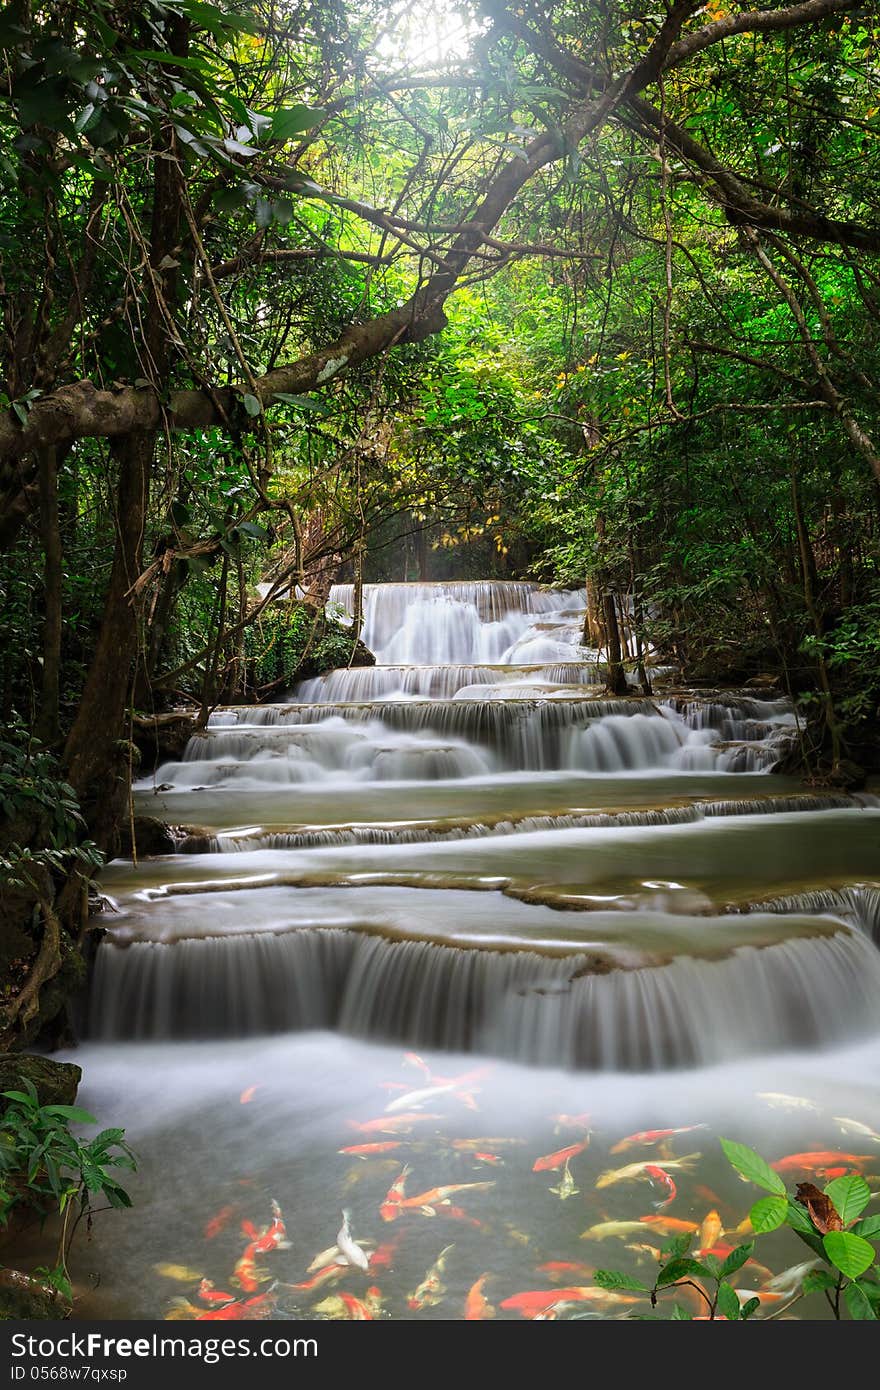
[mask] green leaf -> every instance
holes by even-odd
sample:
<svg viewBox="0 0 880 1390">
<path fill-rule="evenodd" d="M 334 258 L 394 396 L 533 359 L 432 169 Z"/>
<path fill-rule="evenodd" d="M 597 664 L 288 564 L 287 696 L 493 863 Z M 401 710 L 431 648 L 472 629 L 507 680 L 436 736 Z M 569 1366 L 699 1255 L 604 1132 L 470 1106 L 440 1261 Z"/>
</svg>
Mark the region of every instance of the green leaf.
<svg viewBox="0 0 880 1390">
<path fill-rule="evenodd" d="M 786 1190 L 782 1178 L 770 1168 L 766 1161 L 752 1149 L 744 1145 L 721 1138 L 720 1143 L 725 1154 L 732 1166 L 746 1179 L 772 1193 L 784 1195 Z"/>
<path fill-rule="evenodd" d="M 864 1290 L 858 1282 L 853 1282 L 844 1289 L 844 1297 L 851 1316 L 855 1320 L 878 1320 L 877 1315 L 871 1301 Z"/>
<path fill-rule="evenodd" d="M 670 1316 L 672 1320 L 692 1320 L 692 1314 L 683 1307 L 683 1306 L 676 1303 L 674 1306 Z"/>
<path fill-rule="evenodd" d="M 824 1191 L 833 1203 L 843 1222 L 848 1224 L 857 1218 L 871 1199 L 871 1190 L 863 1176 L 855 1173 L 834 1179 L 825 1186 Z"/>
<path fill-rule="evenodd" d="M 613 1290 L 624 1290 L 647 1293 L 651 1291 L 649 1287 L 641 1281 L 619 1271 L 601 1270 L 596 1270 L 593 1276 L 595 1284 L 603 1288 Z"/>
<path fill-rule="evenodd" d="M 874 1247 L 866 1240 L 850 1231 L 844 1232 L 830 1232 L 823 1237 L 823 1244 L 828 1258 L 834 1266 L 849 1278 L 856 1279 L 873 1264 L 875 1256 Z"/>
<path fill-rule="evenodd" d="M 252 394 L 246 393 L 243 396 L 243 401 L 244 407 L 248 415 L 252 417 L 258 417 L 262 412 L 262 404 L 260 400 Z"/>
<path fill-rule="evenodd" d="M 323 110 L 298 104 L 291 107 L 278 110 L 271 117 L 271 137 L 277 141 L 285 141 L 316 125 L 326 114 Z"/>
<path fill-rule="evenodd" d="M 268 539 L 268 533 L 265 528 L 252 521 L 245 521 L 240 523 L 235 529 L 239 532 L 254 539 L 264 540 Z"/>
<path fill-rule="evenodd" d="M 78 1107 L 62 1105 L 44 1106 L 44 1114 L 55 1115 L 70 1123 L 85 1124 L 93 1124 L 98 1122 L 90 1112 Z"/>
<path fill-rule="evenodd" d="M 721 1278 L 725 1278 L 742 1267 L 751 1256 L 754 1249 L 754 1242 L 752 1241 L 741 1245 L 730 1253 L 721 1266 L 719 1273 Z"/>
<path fill-rule="evenodd" d="M 711 1277 L 705 1266 L 694 1259 L 686 1258 L 674 1258 L 665 1265 L 659 1272 L 656 1283 L 658 1288 L 666 1287 L 680 1279 L 693 1274 L 703 1277 Z"/>
<path fill-rule="evenodd" d="M 760 1298 L 754 1297 L 746 1301 L 742 1306 L 740 1312 L 740 1320 L 746 1320 L 752 1316 L 760 1307 Z"/>
<path fill-rule="evenodd" d="M 765 1233 L 776 1229 L 785 1223 L 788 1215 L 788 1199 L 784 1196 L 773 1196 L 760 1199 L 750 1209 L 749 1218 L 755 1234 Z"/>
<path fill-rule="evenodd" d="M 802 1293 L 807 1294 L 836 1288 L 836 1278 L 826 1269 L 819 1269 L 808 1272 L 804 1277 L 802 1283 Z"/>
<path fill-rule="evenodd" d="M 872 1239 L 880 1236 L 880 1215 L 873 1215 L 860 1220 L 852 1229 L 853 1233 L 867 1239 Z"/>
<path fill-rule="evenodd" d="M 740 1299 L 731 1285 L 725 1282 L 720 1282 L 718 1289 L 717 1309 L 729 1320 L 740 1320 Z"/>
<path fill-rule="evenodd" d="M 694 1236 L 692 1233 L 684 1233 L 673 1238 L 665 1243 L 661 1247 L 661 1254 L 669 1258 L 681 1256 L 685 1254 L 690 1248 L 693 1242 Z"/>
<path fill-rule="evenodd" d="M 815 1234 L 815 1228 L 812 1223 L 806 1208 L 799 1203 L 789 1200 L 787 1204 L 786 1223 L 793 1229 L 801 1233 L 810 1234 Z"/>
</svg>

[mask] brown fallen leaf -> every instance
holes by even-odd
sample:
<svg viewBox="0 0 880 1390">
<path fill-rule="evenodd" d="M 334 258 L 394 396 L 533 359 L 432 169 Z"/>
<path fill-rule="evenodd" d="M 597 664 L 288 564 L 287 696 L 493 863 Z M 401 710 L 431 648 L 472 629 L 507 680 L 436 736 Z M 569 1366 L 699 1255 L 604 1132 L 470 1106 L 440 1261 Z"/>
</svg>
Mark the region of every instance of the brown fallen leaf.
<svg viewBox="0 0 880 1390">
<path fill-rule="evenodd" d="M 843 1231 L 844 1224 L 831 1199 L 812 1183 L 806 1182 L 798 1185 L 795 1198 L 806 1207 L 816 1229 L 823 1234 L 833 1231 Z"/>
</svg>

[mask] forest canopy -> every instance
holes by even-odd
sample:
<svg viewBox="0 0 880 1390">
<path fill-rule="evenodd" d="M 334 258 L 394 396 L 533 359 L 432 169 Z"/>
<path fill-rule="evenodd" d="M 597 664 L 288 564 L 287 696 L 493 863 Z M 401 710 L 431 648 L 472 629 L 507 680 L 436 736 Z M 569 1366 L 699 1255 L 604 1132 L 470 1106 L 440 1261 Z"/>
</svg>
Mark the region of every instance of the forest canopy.
<svg viewBox="0 0 880 1390">
<path fill-rule="evenodd" d="M 812 770 L 873 767 L 880 682 L 878 335 L 880 331 L 880 17 L 854 0 L 740 3 L 376 4 L 372 0 L 128 3 L 73 0 L 3 10 L 0 399 L 0 703 L 16 760 L 38 745 L 80 809 L 56 852 L 112 849 L 124 814 L 136 722 L 193 702 L 205 717 L 219 699 L 259 697 L 292 676 L 323 642 L 338 660 L 343 639 L 319 614 L 333 580 L 525 574 L 547 582 L 590 586 L 611 689 L 648 652 L 700 683 L 776 677 L 813 713 L 803 754 Z M 10 801 L 9 844 L 46 847 L 45 817 Z"/>
</svg>

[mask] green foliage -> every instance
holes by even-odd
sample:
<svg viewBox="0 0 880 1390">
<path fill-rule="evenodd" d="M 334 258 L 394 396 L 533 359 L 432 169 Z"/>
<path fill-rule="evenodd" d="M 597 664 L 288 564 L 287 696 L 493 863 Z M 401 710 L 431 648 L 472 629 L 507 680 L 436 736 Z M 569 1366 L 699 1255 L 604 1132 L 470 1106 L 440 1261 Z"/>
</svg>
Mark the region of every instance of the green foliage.
<svg viewBox="0 0 880 1390">
<path fill-rule="evenodd" d="M 245 630 L 245 654 L 250 666 L 250 683 L 257 688 L 289 686 L 296 679 L 348 665 L 352 655 L 353 641 L 352 628 L 304 605 L 289 606 L 279 603 L 265 608 L 257 620 Z"/>
<path fill-rule="evenodd" d="M 21 723 L 17 722 L 7 727 L 0 742 L 0 884 L 10 888 L 34 887 L 41 871 L 62 872 L 74 868 L 92 872 L 103 860 L 94 843 L 81 837 L 84 823 L 73 789 L 61 779 L 57 761 L 52 754 L 35 743 Z M 21 841 L 36 834 L 43 843 L 35 850 Z"/>
<path fill-rule="evenodd" d="M 880 1319 L 880 1265 L 877 1251 L 868 1237 L 880 1237 L 880 1217 L 857 1220 L 873 1194 L 861 1174 L 847 1174 L 827 1182 L 823 1193 L 803 1194 L 808 1205 L 787 1198 L 783 1180 L 762 1157 L 746 1145 L 721 1138 L 721 1145 L 727 1159 L 742 1178 L 774 1194 L 758 1200 L 751 1209 L 750 1222 L 756 1236 L 788 1224 L 827 1266 L 806 1272 L 799 1291 L 785 1307 L 812 1293 L 823 1293 L 835 1318 L 841 1317 L 841 1301 L 855 1320 Z M 593 1278 L 599 1287 L 646 1292 L 654 1308 L 662 1291 L 687 1285 L 696 1290 L 704 1304 L 708 1319 L 747 1320 L 760 1310 L 760 1297 L 740 1298 L 731 1279 L 751 1259 L 755 1246 L 754 1239 L 740 1244 L 722 1261 L 708 1252 L 700 1252 L 697 1258 L 688 1255 L 694 1236 L 682 1234 L 661 1247 L 661 1261 L 652 1287 L 619 1271 L 597 1270 Z M 676 1303 L 668 1316 L 675 1320 L 689 1319 L 692 1315 Z"/>
</svg>

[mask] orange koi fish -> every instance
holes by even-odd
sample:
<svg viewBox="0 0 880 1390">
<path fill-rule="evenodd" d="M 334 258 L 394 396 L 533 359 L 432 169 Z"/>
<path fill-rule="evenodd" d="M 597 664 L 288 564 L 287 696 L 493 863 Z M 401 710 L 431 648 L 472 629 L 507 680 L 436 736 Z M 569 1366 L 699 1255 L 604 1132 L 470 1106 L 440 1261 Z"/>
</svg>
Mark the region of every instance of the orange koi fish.
<svg viewBox="0 0 880 1390">
<path fill-rule="evenodd" d="M 704 1123 L 690 1126 L 651 1130 L 637 1132 L 618 1141 L 610 1150 L 610 1154 L 617 1154 L 637 1146 L 651 1146 L 675 1136 L 707 1128 Z"/>
<path fill-rule="evenodd" d="M 256 1270 L 256 1255 L 266 1254 L 279 1249 L 290 1249 L 290 1243 L 286 1238 L 286 1230 L 279 1204 L 273 1200 L 271 1206 L 273 1215 L 271 1223 L 264 1232 L 258 1233 L 250 1221 L 242 1222 L 243 1233 L 253 1237 L 235 1266 L 234 1277 L 245 1292 L 254 1292 L 258 1288 L 261 1277 Z"/>
<path fill-rule="evenodd" d="M 504 1160 L 498 1155 L 487 1152 L 475 1151 L 471 1154 L 475 1162 L 493 1166 L 503 1165 Z"/>
<path fill-rule="evenodd" d="M 724 1234 L 721 1218 L 718 1210 L 711 1210 L 705 1217 L 699 1228 L 699 1247 L 702 1254 L 711 1251 Z"/>
<path fill-rule="evenodd" d="M 453 1243 L 443 1249 L 427 1272 L 424 1278 L 414 1291 L 407 1296 L 407 1306 L 415 1312 L 427 1307 L 440 1305 L 446 1293 L 446 1286 L 441 1282 L 449 1254 L 455 1248 Z"/>
<path fill-rule="evenodd" d="M 317 1270 L 312 1276 L 298 1283 L 289 1286 L 292 1290 L 303 1291 L 310 1291 L 322 1287 L 325 1283 L 336 1282 L 350 1272 L 352 1267 L 348 1265 L 333 1261 Z"/>
<path fill-rule="evenodd" d="M 235 1212 L 234 1206 L 228 1205 L 223 1207 L 206 1223 L 203 1233 L 206 1240 L 214 1239 L 225 1229 Z"/>
<path fill-rule="evenodd" d="M 842 1153 L 837 1151 L 816 1151 L 789 1155 L 769 1165 L 776 1173 L 785 1174 L 803 1171 L 823 1175 L 833 1167 L 840 1167 L 843 1172 L 855 1168 L 861 1170 L 874 1159 L 876 1155 L 859 1155 Z"/>
<path fill-rule="evenodd" d="M 649 1226 L 660 1234 L 668 1236 L 687 1233 L 695 1233 L 700 1229 L 697 1223 L 671 1217 L 656 1215 L 647 1215 L 639 1218 L 640 1224 Z"/>
<path fill-rule="evenodd" d="M 518 1138 L 492 1137 L 481 1137 L 456 1139 L 451 1142 L 451 1147 L 457 1151 L 466 1152 L 472 1152 L 479 1149 L 491 1151 L 505 1146 L 522 1145 L 526 1141 Z"/>
<path fill-rule="evenodd" d="M 261 1083 L 247 1087 L 241 1094 L 239 1100 L 242 1105 L 248 1104 L 252 1102 L 257 1091 L 261 1088 Z"/>
<path fill-rule="evenodd" d="M 457 1206 L 443 1204 L 434 1208 L 423 1208 L 422 1213 L 427 1215 L 444 1217 L 448 1219 L 457 1220 L 476 1229 L 483 1229 L 485 1223 L 472 1216 L 463 1209 Z"/>
<path fill-rule="evenodd" d="M 234 1293 L 216 1290 L 213 1281 L 203 1277 L 199 1285 L 197 1296 L 205 1302 L 210 1303 L 226 1303 L 235 1301 L 236 1297 Z"/>
<path fill-rule="evenodd" d="M 631 1304 L 639 1301 L 638 1296 L 618 1293 L 596 1287 L 573 1286 L 550 1291 L 528 1291 L 513 1296 L 501 1302 L 501 1309 L 516 1311 L 528 1319 L 543 1319 L 555 1317 L 563 1305 L 581 1302 L 595 1302 L 605 1304 Z"/>
<path fill-rule="evenodd" d="M 410 1198 L 402 1198 L 398 1204 L 400 1210 L 424 1209 L 427 1213 L 437 1206 L 449 1205 L 452 1195 L 464 1191 L 487 1190 L 495 1186 L 494 1180 L 473 1183 L 455 1184 L 435 1187 Z"/>
<path fill-rule="evenodd" d="M 491 1276 L 486 1272 L 476 1280 L 467 1293 L 464 1308 L 464 1320 L 484 1320 L 492 1318 L 496 1315 L 496 1311 L 485 1297 L 483 1291 L 486 1281 Z"/>
<path fill-rule="evenodd" d="M 200 1312 L 195 1320 L 236 1320 L 259 1319 L 268 1317 L 276 1298 L 274 1286 L 262 1294 L 247 1300 L 238 1300 L 217 1308 Z"/>
<path fill-rule="evenodd" d="M 371 1156 L 392 1151 L 401 1147 L 402 1140 L 370 1142 L 338 1149 L 338 1154 L 357 1157 L 365 1159 Z"/>
<path fill-rule="evenodd" d="M 379 1246 L 369 1257 L 369 1267 L 371 1271 L 384 1268 L 393 1269 L 393 1260 L 400 1242 L 396 1240 Z"/>
<path fill-rule="evenodd" d="M 588 1134 L 582 1141 L 573 1144 L 548 1155 L 539 1158 L 534 1162 L 532 1172 L 554 1171 L 564 1166 L 570 1159 L 584 1151 L 590 1143 L 590 1138 Z"/>
<path fill-rule="evenodd" d="M 387 1222 L 395 1220 L 400 1214 L 401 1205 L 404 1199 L 406 1182 L 411 1170 L 410 1165 L 405 1165 L 398 1177 L 389 1189 L 384 1200 L 379 1209 L 380 1218 Z"/>
<path fill-rule="evenodd" d="M 431 1120 L 441 1120 L 441 1116 L 433 1113 L 413 1112 L 400 1115 L 384 1115 L 366 1122 L 348 1121 L 349 1127 L 360 1133 L 369 1134 L 377 1132 L 395 1134 L 408 1133 L 414 1124 Z"/>
</svg>

